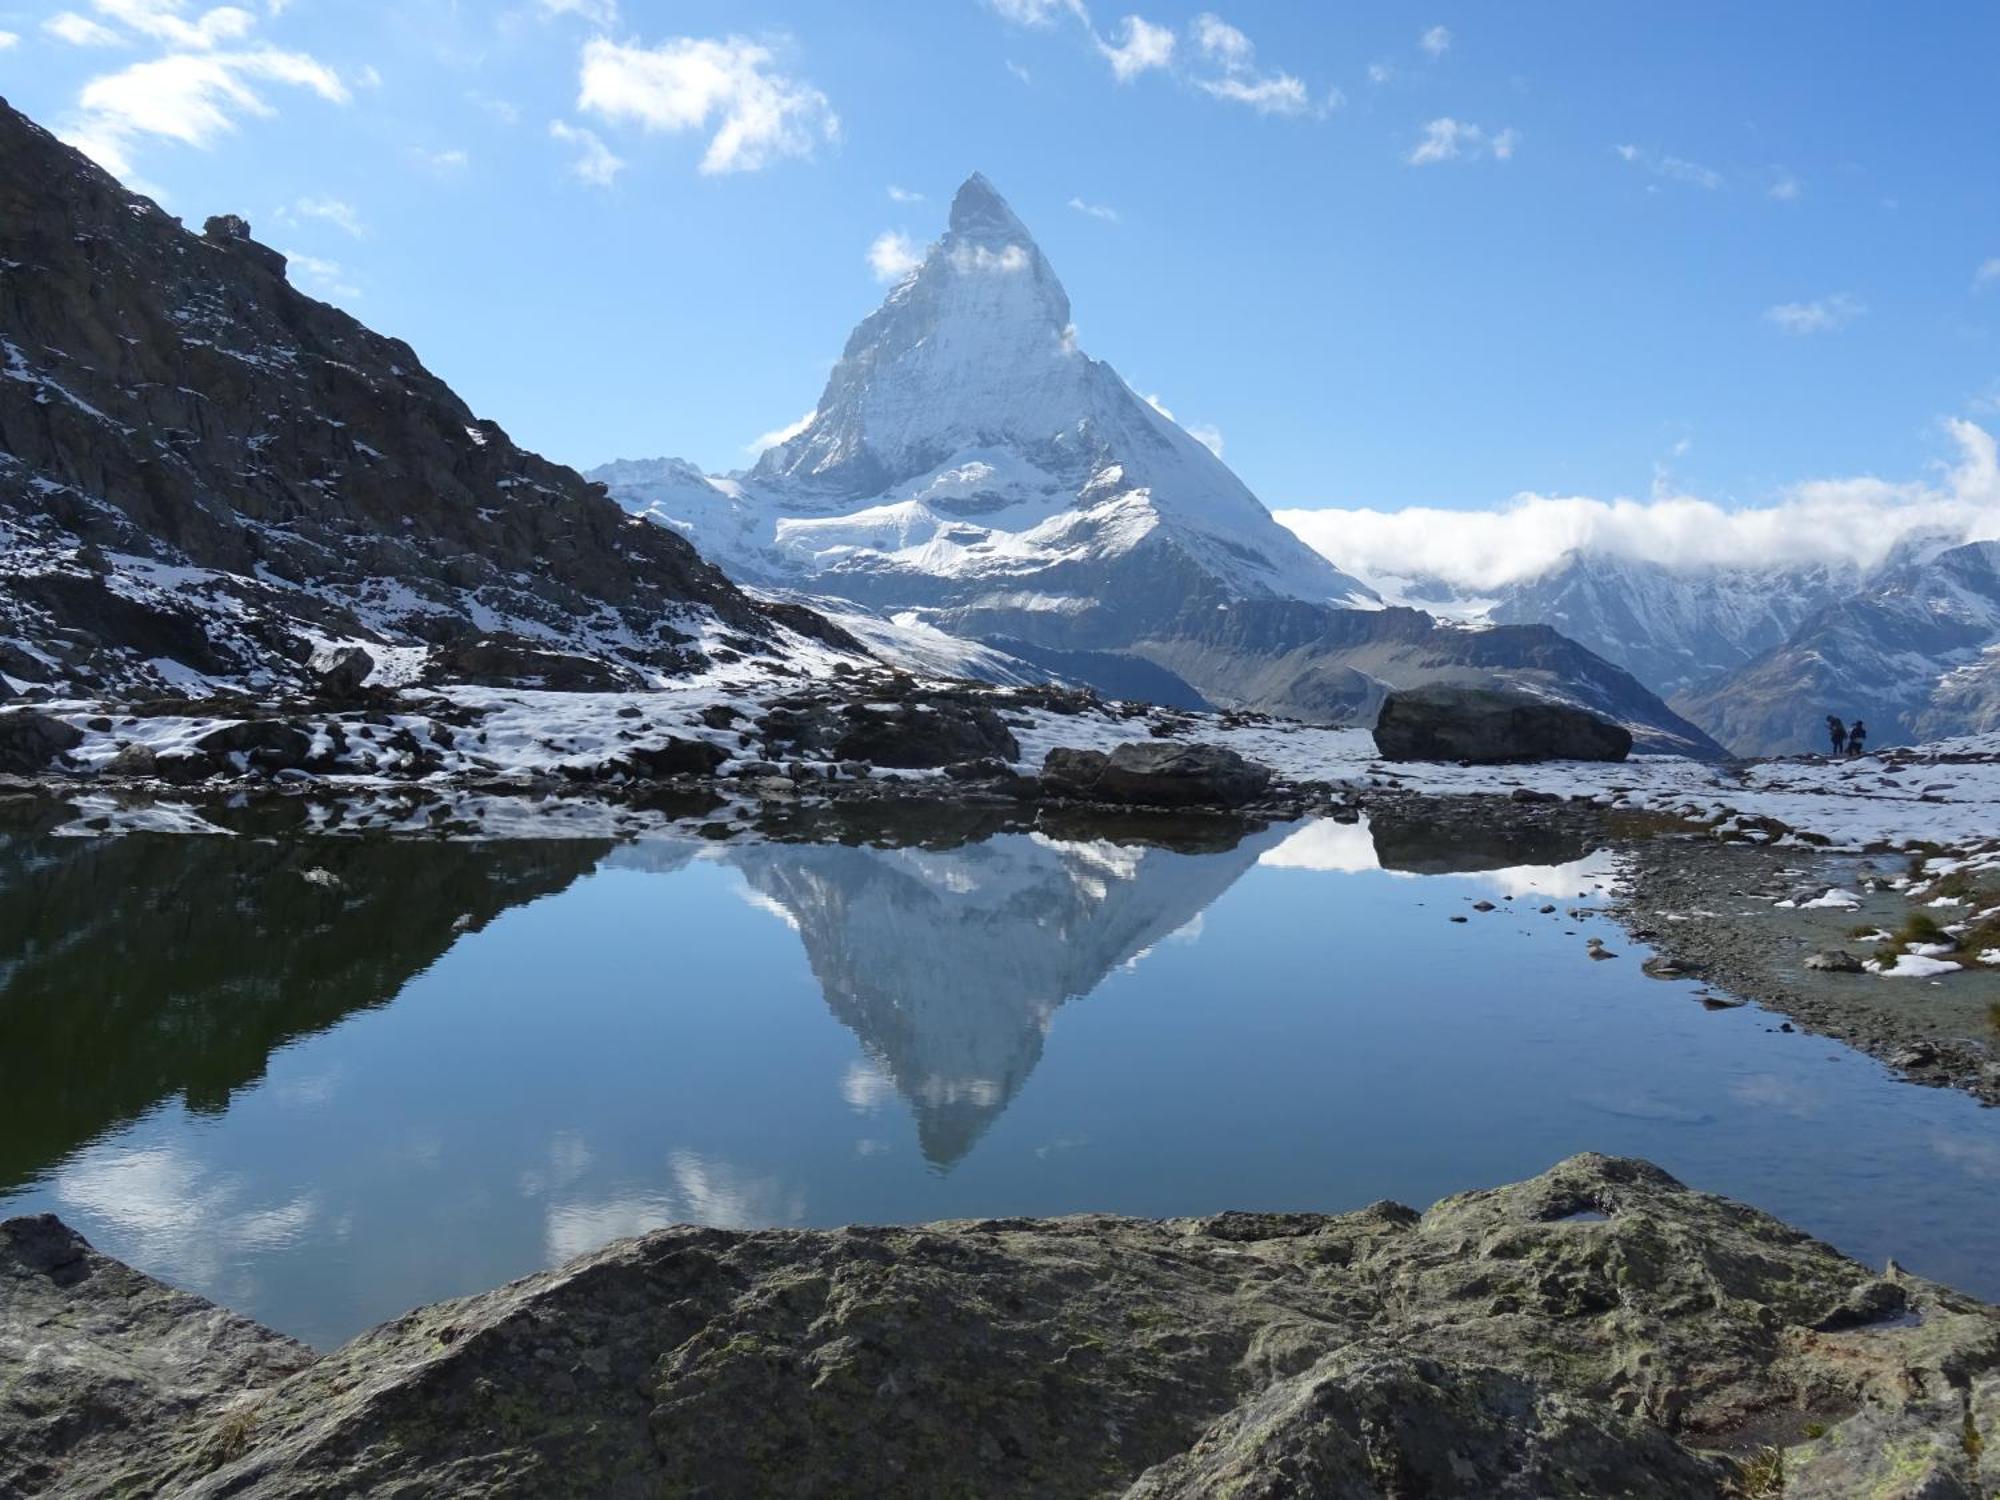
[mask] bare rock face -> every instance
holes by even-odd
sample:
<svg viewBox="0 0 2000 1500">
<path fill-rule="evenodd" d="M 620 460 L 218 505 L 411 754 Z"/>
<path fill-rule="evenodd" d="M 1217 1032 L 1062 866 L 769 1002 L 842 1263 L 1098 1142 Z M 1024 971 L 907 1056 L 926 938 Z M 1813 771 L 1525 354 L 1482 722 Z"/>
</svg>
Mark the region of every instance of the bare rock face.
<svg viewBox="0 0 2000 1500">
<path fill-rule="evenodd" d="M 0 773 L 32 774 L 45 770 L 56 757 L 75 747 L 85 736 L 72 725 L 31 709 L 16 709 L 0 714 Z"/>
<path fill-rule="evenodd" d="M 1120 805 L 1174 808 L 1199 806 L 1240 808 L 1262 795 L 1272 781 L 1271 771 L 1231 750 L 1218 746 L 1156 740 L 1121 743 L 1108 753 L 1057 747 L 1046 755 L 1042 773 L 1044 789 L 1059 796 Z"/>
<path fill-rule="evenodd" d="M 859 653 L 859 647 L 810 611 L 751 600 L 674 532 L 629 518 L 595 484 L 516 445 L 495 422 L 481 419 L 404 344 L 291 287 L 283 256 L 256 241 L 242 218 L 220 214 L 198 236 L 2 102 L 0 106 L 0 525 L 0 637 L 33 646 L 8 662 L 10 675 L 82 692 L 175 693 L 196 673 L 242 689 L 310 687 L 313 648 L 325 640 L 442 647 L 505 631 L 589 658 L 604 675 L 630 682 L 703 665 L 701 642 L 719 625 L 744 649 L 782 654 L 800 634 Z"/>
<path fill-rule="evenodd" d="M 2000 1311 L 1893 1269 L 1881 1277 L 1755 1210 L 1695 1192 L 1642 1162 L 1581 1155 L 1525 1183 L 1446 1199 L 1423 1214 L 1388 1203 L 1347 1215 L 1243 1214 L 1158 1222 L 1091 1216 L 829 1231 L 659 1230 L 479 1296 L 417 1310 L 319 1358 L 97 1256 L 51 1220 L 11 1221 L 0 1239 L 0 1480 L 57 1495 L 293 1496 L 307 1494 L 834 1496 L 1480 1496 L 1969 1495 L 1993 1492 L 2000 1417 Z M 138 1372 L 104 1397 L 109 1369 Z"/>
<path fill-rule="evenodd" d="M 1623 761 L 1634 744 L 1631 731 L 1575 707 L 1511 693 L 1453 686 L 1435 686 L 1388 694 L 1381 707 L 1374 734 L 1378 753 L 1386 759 L 1401 761 L 1467 761 L 1486 765 L 1548 760 Z"/>
</svg>

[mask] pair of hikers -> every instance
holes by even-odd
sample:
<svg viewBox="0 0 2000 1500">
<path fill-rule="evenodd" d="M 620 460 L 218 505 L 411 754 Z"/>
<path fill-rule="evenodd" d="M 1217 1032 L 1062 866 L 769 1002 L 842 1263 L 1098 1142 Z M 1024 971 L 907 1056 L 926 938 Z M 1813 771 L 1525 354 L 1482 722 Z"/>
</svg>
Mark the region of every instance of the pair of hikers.
<svg viewBox="0 0 2000 1500">
<path fill-rule="evenodd" d="M 1864 753 L 1867 730 L 1864 722 L 1858 719 L 1849 728 L 1837 716 L 1829 715 L 1826 721 L 1834 755 L 1858 756 Z"/>
</svg>

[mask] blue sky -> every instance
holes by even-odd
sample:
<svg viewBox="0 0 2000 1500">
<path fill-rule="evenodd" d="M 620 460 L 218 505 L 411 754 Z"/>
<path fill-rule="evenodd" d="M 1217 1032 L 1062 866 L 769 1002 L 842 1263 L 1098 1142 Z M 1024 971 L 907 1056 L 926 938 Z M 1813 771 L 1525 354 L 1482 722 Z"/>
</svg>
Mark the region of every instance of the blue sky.
<svg viewBox="0 0 2000 1500">
<path fill-rule="evenodd" d="M 1762 502 L 1813 476 L 1922 477 L 1956 456 L 1947 418 L 2000 427 L 2000 8 L 1987 4 L 1324 4 L 1140 0 L 1134 11 L 1067 0 L 465 0 L 242 0 L 243 10 L 167 0 L 0 1 L 0 94 L 56 130 L 87 141 L 189 222 L 235 210 L 295 259 L 294 280 L 414 345 L 430 366 L 525 443 L 572 464 L 672 452 L 721 470 L 747 463 L 746 444 L 808 410 L 849 329 L 883 294 L 868 252 L 884 233 L 934 236 L 956 183 L 982 169 L 1025 218 L 1069 287 L 1083 345 L 1193 425 L 1219 430 L 1227 459 L 1271 506 L 1488 506 L 1520 491 L 1605 497 L 1685 490 L 1726 504 Z"/>
</svg>

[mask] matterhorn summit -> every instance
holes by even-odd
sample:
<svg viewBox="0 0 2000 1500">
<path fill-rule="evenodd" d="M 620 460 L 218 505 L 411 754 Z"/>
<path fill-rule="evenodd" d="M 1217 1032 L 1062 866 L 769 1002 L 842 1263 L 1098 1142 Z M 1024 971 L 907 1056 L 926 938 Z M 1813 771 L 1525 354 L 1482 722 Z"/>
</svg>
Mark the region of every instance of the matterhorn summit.
<svg viewBox="0 0 2000 1500">
<path fill-rule="evenodd" d="M 946 231 L 853 332 L 811 415 L 745 473 L 705 477 L 680 460 L 617 461 L 593 472 L 628 509 L 680 531 L 740 581 L 806 596 L 822 609 L 852 604 L 874 621 L 842 619 L 874 647 L 894 649 L 892 630 L 921 633 L 930 666 L 951 655 L 940 641 L 977 644 L 960 669 L 987 675 L 996 657 L 1155 701 L 1263 708 L 1326 722 L 1365 721 L 1387 687 L 1422 680 L 1506 681 L 1591 703 L 1619 719 L 1701 739 L 1627 676 L 1557 636 L 1455 631 L 1414 610 L 1383 610 L 1380 598 L 1285 529 L 1217 456 L 1078 345 L 1067 292 L 1026 226 L 985 176 L 975 174 L 955 194 Z"/>
</svg>

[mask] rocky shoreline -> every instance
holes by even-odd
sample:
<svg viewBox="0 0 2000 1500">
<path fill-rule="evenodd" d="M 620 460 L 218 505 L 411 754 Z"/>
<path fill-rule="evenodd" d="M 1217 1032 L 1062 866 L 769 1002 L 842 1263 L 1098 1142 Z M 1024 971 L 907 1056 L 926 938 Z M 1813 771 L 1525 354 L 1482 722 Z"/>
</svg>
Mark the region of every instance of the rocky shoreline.
<svg viewBox="0 0 2000 1500">
<path fill-rule="evenodd" d="M 1719 846 L 1709 839 L 1665 836 L 1627 842 L 1627 885 L 1611 914 L 1656 951 L 1655 972 L 1702 978 L 1725 994 L 1707 1003 L 1754 1002 L 1812 1034 L 1826 1036 L 1875 1057 L 1912 1084 L 1960 1089 L 1989 1106 L 2000 1105 L 2000 971 L 1976 963 L 1939 981 L 1884 977 L 1861 968 L 1873 945 L 1855 934 L 1872 926 L 1885 936 L 1924 909 L 1924 902 L 1885 887 L 1889 871 L 1910 863 L 1903 857 L 1840 855 L 1754 845 Z M 1859 905 L 1813 906 L 1829 890 L 1847 893 L 1850 886 Z"/>
<path fill-rule="evenodd" d="M 1422 1214 L 1388 1202 L 1345 1214 L 1234 1214 L 1159 1222 L 1092 1216 L 815 1231 L 657 1230 L 487 1293 L 416 1310 L 323 1355 L 105 1258 L 48 1216 L 0 1226 L 0 1494 L 68 1496 L 526 1495 L 1251 1496 L 1930 1496 L 1990 1494 L 2000 1478 L 2000 1310 L 1890 1267 L 1879 1275 L 1753 1209 L 1688 1189 L 1647 1163 L 1586 1154 L 1520 1184 L 1448 1198 Z"/>
</svg>

